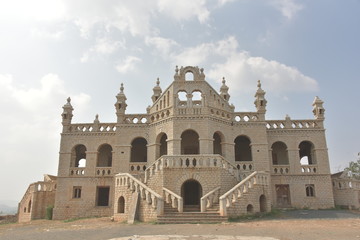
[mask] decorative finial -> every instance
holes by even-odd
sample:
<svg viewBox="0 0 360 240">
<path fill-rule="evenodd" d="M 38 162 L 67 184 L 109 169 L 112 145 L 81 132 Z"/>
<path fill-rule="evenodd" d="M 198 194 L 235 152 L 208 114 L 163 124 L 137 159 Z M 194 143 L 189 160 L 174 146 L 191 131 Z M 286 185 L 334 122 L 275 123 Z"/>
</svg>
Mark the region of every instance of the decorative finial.
<svg viewBox="0 0 360 240">
<path fill-rule="evenodd" d="M 257 87 L 260 88 L 261 88 L 261 81 L 259 79 L 258 82 Z"/>
<path fill-rule="evenodd" d="M 225 84 L 226 80 L 225 82 L 225 77 L 222 78 L 222 83 Z"/>
<path fill-rule="evenodd" d="M 177 74 L 179 70 L 177 65 L 176 66 L 175 71 Z"/>
<path fill-rule="evenodd" d="M 124 87 L 123 88 L 123 83 L 121 83 L 121 85 L 120 89 L 121 93 L 123 93 Z"/>
<path fill-rule="evenodd" d="M 158 87 L 160 83 L 159 78 L 158 76 L 156 83 Z"/>
<path fill-rule="evenodd" d="M 100 117 L 98 116 L 100 115 L 96 114 L 95 119 L 96 121 L 100 120 L 98 118 Z"/>
<path fill-rule="evenodd" d="M 67 103 L 69 103 L 70 105 L 71 99 L 69 96 L 67 99 Z"/>
</svg>

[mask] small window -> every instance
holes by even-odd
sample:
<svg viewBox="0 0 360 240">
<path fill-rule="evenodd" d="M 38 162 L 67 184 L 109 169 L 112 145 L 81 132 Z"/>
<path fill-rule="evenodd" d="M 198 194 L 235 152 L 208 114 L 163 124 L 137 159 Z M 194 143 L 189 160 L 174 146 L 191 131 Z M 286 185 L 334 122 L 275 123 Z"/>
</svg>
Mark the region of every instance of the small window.
<svg viewBox="0 0 360 240">
<path fill-rule="evenodd" d="M 73 189 L 73 198 L 81 198 L 81 194 L 82 188 L 81 186 L 74 186 Z"/>
<path fill-rule="evenodd" d="M 306 196 L 309 197 L 314 197 L 315 195 L 314 184 L 309 184 L 307 185 L 306 186 Z"/>
<path fill-rule="evenodd" d="M 109 206 L 109 201 L 110 187 L 98 187 L 97 190 L 97 206 Z"/>
</svg>

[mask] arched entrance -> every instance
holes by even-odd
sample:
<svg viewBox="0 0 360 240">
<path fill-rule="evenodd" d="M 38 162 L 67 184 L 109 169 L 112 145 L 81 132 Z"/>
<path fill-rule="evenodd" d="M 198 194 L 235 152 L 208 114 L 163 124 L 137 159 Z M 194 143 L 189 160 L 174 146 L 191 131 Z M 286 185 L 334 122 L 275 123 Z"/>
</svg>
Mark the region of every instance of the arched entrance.
<svg viewBox="0 0 360 240">
<path fill-rule="evenodd" d="M 186 155 L 199 154 L 199 137 L 198 133 L 192 130 L 187 130 L 183 132 L 181 136 L 181 153 L 182 155 Z"/>
<path fill-rule="evenodd" d="M 183 197 L 184 203 L 184 211 L 199 211 L 200 209 L 200 199 L 202 196 L 202 189 L 201 184 L 197 181 L 193 179 L 191 179 L 184 182 L 181 188 L 181 196 Z"/>
</svg>

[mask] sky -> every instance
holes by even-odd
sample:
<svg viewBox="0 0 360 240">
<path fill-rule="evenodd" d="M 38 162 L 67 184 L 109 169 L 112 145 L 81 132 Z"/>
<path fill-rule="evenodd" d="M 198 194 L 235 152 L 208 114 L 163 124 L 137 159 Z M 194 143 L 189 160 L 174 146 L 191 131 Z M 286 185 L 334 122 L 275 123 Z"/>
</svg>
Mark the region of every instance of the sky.
<svg viewBox="0 0 360 240">
<path fill-rule="evenodd" d="M 124 83 L 128 106 L 127 113 L 145 113 L 147 106 L 151 104 L 152 89 L 158 77 L 163 91 L 173 80 L 175 66 L 196 66 L 203 67 L 208 82 L 216 89 L 220 89 L 221 79 L 225 77 L 231 97 L 229 102 L 235 105 L 235 111 L 255 111 L 254 96 L 258 79 L 262 80 L 262 88 L 266 91 L 267 105 L 267 119 L 284 119 L 287 113 L 292 119 L 313 119 L 312 103 L 316 95 L 324 101 L 326 119 L 325 124 L 331 171 L 339 171 L 355 160 L 360 149 L 359 118 L 360 20 L 360 0 L 266 0 L 120 0 L 0 0 L 0 154 L 0 201 L 20 201 L 30 183 L 42 180 L 44 173 L 57 175 L 62 109 L 67 97 L 71 97 L 74 110 L 73 123 L 93 122 L 97 113 L 101 122 L 116 122 L 114 105 L 120 84 Z"/>
</svg>

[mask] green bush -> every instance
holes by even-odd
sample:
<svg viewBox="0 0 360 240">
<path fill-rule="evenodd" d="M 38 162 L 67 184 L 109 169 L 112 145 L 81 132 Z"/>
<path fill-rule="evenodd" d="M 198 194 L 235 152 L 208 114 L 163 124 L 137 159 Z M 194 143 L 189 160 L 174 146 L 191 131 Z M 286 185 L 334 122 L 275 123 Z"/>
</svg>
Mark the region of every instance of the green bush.
<svg viewBox="0 0 360 240">
<path fill-rule="evenodd" d="M 53 213 L 53 209 L 54 207 L 55 206 L 51 205 L 47 207 L 46 210 L 46 219 L 51 220 L 52 220 Z"/>
</svg>

